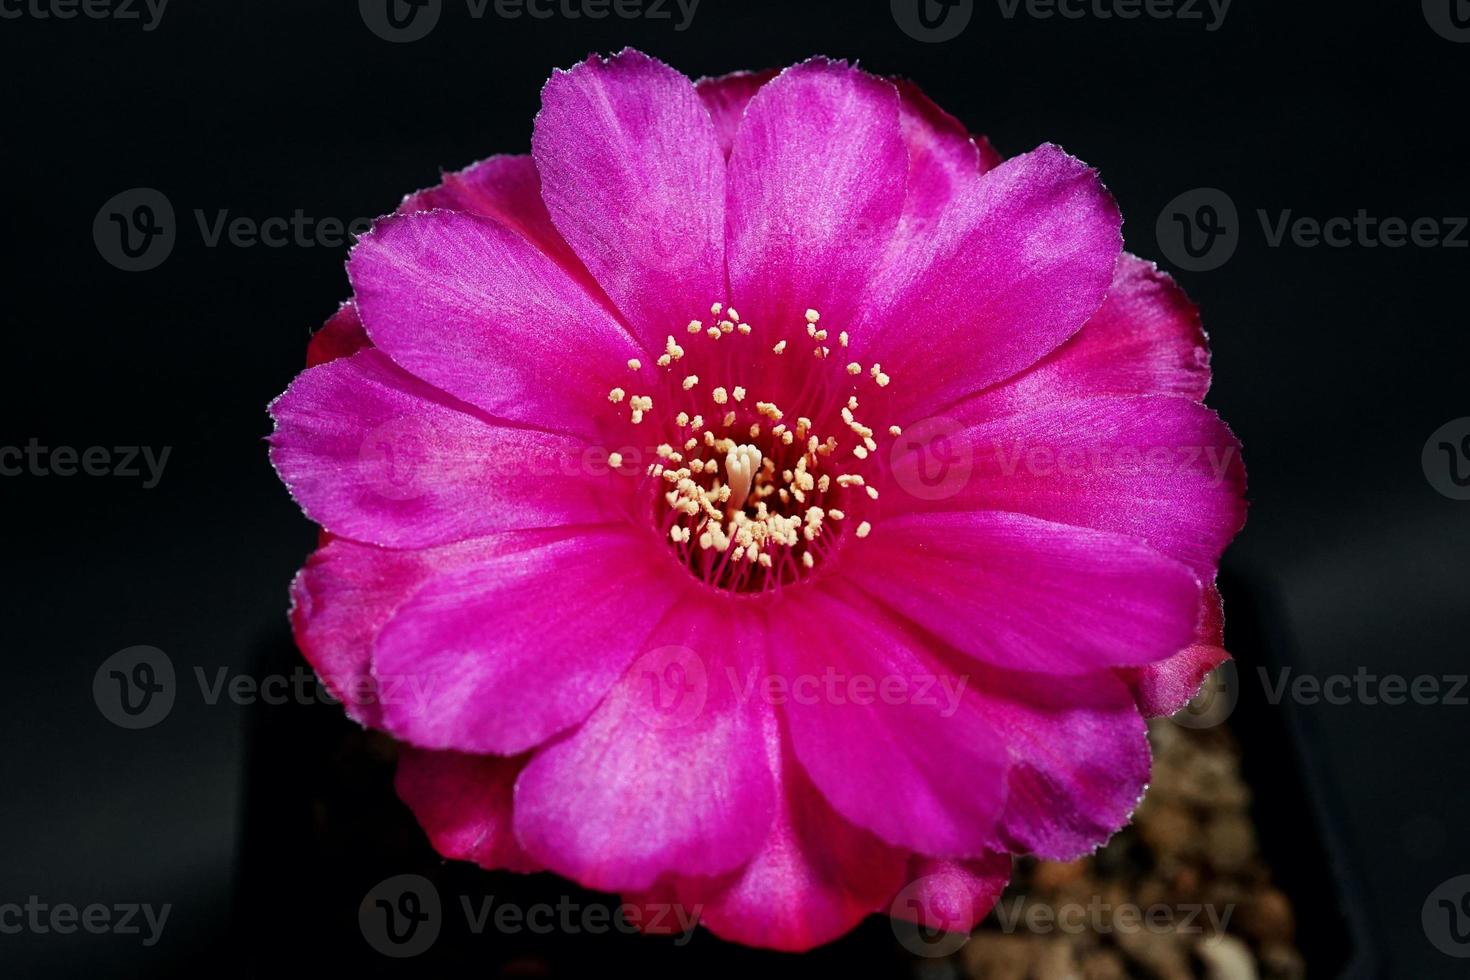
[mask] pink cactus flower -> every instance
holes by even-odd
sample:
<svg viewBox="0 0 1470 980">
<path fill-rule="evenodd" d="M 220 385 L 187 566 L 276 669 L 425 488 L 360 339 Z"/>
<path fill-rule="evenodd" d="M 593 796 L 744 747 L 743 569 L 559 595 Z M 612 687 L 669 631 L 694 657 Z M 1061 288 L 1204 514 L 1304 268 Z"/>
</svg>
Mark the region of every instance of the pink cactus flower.
<svg viewBox="0 0 1470 980">
<path fill-rule="evenodd" d="M 299 647 L 355 719 L 402 742 L 397 787 L 440 854 L 491 868 L 553 872 L 634 903 L 679 902 L 722 938 L 796 951 L 838 938 L 872 912 L 949 930 L 970 930 L 1006 886 L 1013 853 L 1067 860 L 1092 851 L 1128 821 L 1150 774 L 1144 717 L 1178 710 L 1223 659 L 1216 564 L 1245 517 L 1239 443 L 1202 400 L 1209 382 L 1207 345 L 1194 307 L 1155 266 L 1121 252 L 1120 212 L 1094 171 L 1051 144 L 1005 160 L 916 89 L 821 57 L 781 71 L 694 81 L 631 49 L 555 73 L 545 87 L 529 156 L 494 156 L 408 198 L 354 247 L 347 267 L 354 295 L 313 339 L 308 367 L 273 405 L 272 462 L 301 509 L 327 533 L 293 585 L 292 621 Z"/>
</svg>

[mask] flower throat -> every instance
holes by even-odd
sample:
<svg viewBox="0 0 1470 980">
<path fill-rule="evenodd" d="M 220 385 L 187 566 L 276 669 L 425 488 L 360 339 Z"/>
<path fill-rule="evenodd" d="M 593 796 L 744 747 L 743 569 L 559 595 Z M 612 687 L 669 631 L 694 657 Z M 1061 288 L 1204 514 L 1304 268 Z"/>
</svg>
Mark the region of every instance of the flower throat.
<svg viewBox="0 0 1470 980">
<path fill-rule="evenodd" d="M 848 348 L 847 332 L 830 339 L 817 310 L 806 310 L 805 343 L 783 339 L 770 346 L 733 308 L 716 303 L 710 308 L 711 323 L 693 319 L 685 328 L 683 344 L 670 334 L 656 364 L 655 394 L 614 386 L 607 397 L 640 436 L 662 438 L 642 475 L 652 494 L 651 520 L 678 560 L 706 585 L 735 593 L 761 593 L 804 582 L 837 550 L 846 534 L 866 538 L 879 492 L 869 481 L 878 449 L 878 433 L 859 419 L 861 386 L 886 387 L 890 380 L 878 363 L 867 368 L 832 355 Z M 615 452 L 608 458 L 614 469 L 626 469 L 630 462 Z M 634 358 L 627 367 L 644 379 L 643 364 Z M 898 426 L 888 426 L 886 435 L 900 435 Z M 762 392 L 763 385 L 789 394 Z"/>
</svg>

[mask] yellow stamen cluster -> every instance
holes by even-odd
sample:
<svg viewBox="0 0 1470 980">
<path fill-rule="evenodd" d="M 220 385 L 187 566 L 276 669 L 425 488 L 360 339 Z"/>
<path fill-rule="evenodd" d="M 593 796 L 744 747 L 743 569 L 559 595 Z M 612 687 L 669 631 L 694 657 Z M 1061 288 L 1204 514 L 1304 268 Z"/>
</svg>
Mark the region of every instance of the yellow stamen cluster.
<svg viewBox="0 0 1470 980">
<path fill-rule="evenodd" d="M 698 372 L 674 374 L 671 366 L 689 356 L 706 377 L 723 378 L 738 364 L 747 367 L 742 380 L 760 379 L 759 350 L 781 355 L 789 347 L 787 338 L 744 354 L 717 352 L 735 339 L 757 333 L 733 308 L 716 302 L 710 307 L 711 326 L 698 319 L 688 322 L 687 334 L 720 346 L 698 347 L 687 353 L 670 334 L 656 364 L 666 372 L 663 418 L 672 423 L 645 474 L 658 485 L 655 515 L 670 546 L 694 574 L 711 585 L 739 592 L 759 591 L 801 581 L 833 548 L 853 508 L 869 508 L 878 495 L 861 473 L 850 472 L 879 449 L 874 430 L 860 421 L 857 388 L 868 380 L 883 388 L 890 380 L 878 364 L 846 363 L 844 371 L 821 376 L 803 390 L 804 403 L 814 390 L 819 403 L 793 419 L 789 409 L 806 407 L 750 398 L 745 385 L 706 386 Z M 618 386 L 607 396 L 612 404 L 626 403 L 635 426 L 652 417 L 654 396 L 627 392 Z M 829 330 L 821 327 L 819 311 L 806 310 L 804 327 L 816 359 L 829 357 Z M 871 521 L 852 519 L 852 534 L 861 539 L 872 531 Z M 821 432 L 817 428 L 838 422 L 830 410 L 836 407 L 845 432 Z M 822 404 L 836 387 L 846 399 L 840 406 Z M 615 452 L 608 457 L 614 469 L 623 465 L 626 457 Z M 851 338 L 841 330 L 836 343 L 846 349 Z M 639 359 L 629 359 L 627 366 L 636 372 L 642 367 Z M 708 426 L 700 411 L 715 406 Z M 887 426 L 885 432 L 897 436 L 898 426 Z"/>
</svg>

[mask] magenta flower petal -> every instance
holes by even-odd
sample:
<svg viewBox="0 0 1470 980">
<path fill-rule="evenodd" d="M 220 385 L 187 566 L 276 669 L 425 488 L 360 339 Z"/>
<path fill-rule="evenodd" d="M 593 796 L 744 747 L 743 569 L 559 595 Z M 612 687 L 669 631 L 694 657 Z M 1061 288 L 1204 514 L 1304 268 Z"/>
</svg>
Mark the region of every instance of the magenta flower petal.
<svg viewBox="0 0 1470 980">
<path fill-rule="evenodd" d="M 920 855 L 912 856 L 909 863 L 910 884 L 901 890 L 889 911 L 892 916 L 913 922 L 926 929 L 968 934 L 989 912 L 1008 884 L 1012 870 L 1012 860 L 1009 854 L 1001 852 L 988 854 L 975 860 L 957 861 L 930 858 Z"/>
<path fill-rule="evenodd" d="M 1069 339 L 1104 302 L 1121 249 L 1120 218 L 1117 207 L 1092 170 L 1055 147 L 1045 146 L 1004 163 L 975 181 L 965 196 L 955 200 L 933 235 L 922 239 L 888 269 L 864 308 L 853 338 L 854 361 L 881 363 L 888 375 L 914 380 L 887 395 L 889 418 L 901 425 L 1020 372 Z"/>
<path fill-rule="evenodd" d="M 1198 692 L 1208 674 L 1231 658 L 1223 646 L 1223 611 L 1220 596 L 1215 586 L 1211 585 L 1205 592 L 1201 619 L 1194 642 L 1176 655 L 1164 661 L 1139 668 L 1119 671 L 1132 687 L 1140 711 L 1147 717 L 1171 715 L 1182 709 Z"/>
<path fill-rule="evenodd" d="M 1244 520 L 1244 473 L 1237 441 L 1212 410 L 1175 395 L 1124 398 L 1099 398 L 1034 407 L 1022 414 L 996 419 L 954 436 L 972 447 L 973 468 L 964 486 L 948 497 L 933 501 L 915 500 L 915 509 L 1007 510 L 1055 521 L 1114 532 L 1147 541 L 1154 550 L 1189 564 L 1204 582 L 1213 581 L 1215 563 Z M 908 453 L 895 463 L 894 480 L 900 485 L 918 478 L 919 457 Z"/>
<path fill-rule="evenodd" d="M 885 910 L 905 881 L 906 854 L 841 818 L 807 777 L 793 755 L 778 712 L 768 709 L 762 714 L 766 757 L 774 774 L 777 797 L 775 813 L 760 851 L 736 874 L 720 878 L 674 878 L 672 894 L 684 908 L 700 910 L 700 921 L 716 934 L 728 940 L 780 950 L 801 951 L 837 939 L 870 913 Z"/>
<path fill-rule="evenodd" d="M 570 437 L 495 424 L 399 369 L 379 350 L 366 350 L 304 372 L 270 408 L 278 426 L 271 438 L 271 459 L 281 477 L 307 515 L 330 531 L 361 541 L 392 547 L 426 547 L 508 530 L 605 521 L 617 512 L 605 488 L 579 470 L 586 444 Z"/>
<path fill-rule="evenodd" d="M 526 759 L 423 750 L 404 745 L 399 754 L 395 783 L 396 791 L 413 812 L 437 852 L 448 858 L 473 862 L 487 869 L 531 873 L 543 868 L 522 849 L 512 829 L 512 803 L 514 783 Z"/>
<path fill-rule="evenodd" d="M 979 394 L 946 413 L 957 419 L 981 421 L 1065 401 L 1096 397 L 1100 395 L 1173 394 L 1201 402 L 1210 384 L 1209 353 L 1197 309 L 1170 277 L 1151 264 L 1126 253 L 1120 259 L 1106 301 L 1073 338 L 1028 370 Z"/>
<path fill-rule="evenodd" d="M 882 522 L 867 539 L 854 543 L 843 564 L 849 580 L 873 597 L 963 652 L 999 667 L 1064 675 L 1089 673 L 1116 666 L 1136 666 L 1164 659 L 1186 646 L 1194 632 L 1201 586 L 1189 567 L 1123 535 L 1049 522 L 1021 514 L 994 512 L 962 512 L 898 517 Z M 986 630 L 975 630 L 974 623 L 990 624 Z"/>
<path fill-rule="evenodd" d="M 977 857 L 995 838 L 994 828 L 1005 807 L 1007 757 L 1003 735 L 986 723 L 975 696 L 950 668 L 932 656 L 914 630 L 872 612 L 869 602 L 844 603 L 819 593 L 807 593 L 789 608 L 773 609 L 773 663 L 791 692 L 784 697 L 793 746 L 805 770 L 839 814 L 893 845 L 943 857 Z M 840 642 L 832 630 L 836 623 L 842 624 Z"/>
<path fill-rule="evenodd" d="M 349 299 L 343 303 L 336 314 L 329 318 L 310 340 L 307 352 L 307 367 L 314 367 L 355 353 L 371 344 L 362 325 L 355 303 Z"/>
<path fill-rule="evenodd" d="M 1106 671 L 1075 677 L 993 667 L 970 659 L 895 615 L 874 607 L 864 594 L 844 589 L 839 600 L 818 604 L 823 620 L 844 622 L 843 658 L 836 663 L 842 677 L 888 679 L 890 695 L 868 693 L 869 707 L 845 705 L 857 687 L 845 684 L 811 706 L 795 702 L 788 710 L 794 747 L 808 772 L 841 813 L 886 839 L 934 857 L 968 857 L 1015 850 L 1061 859 L 1075 858 L 1124 825 L 1136 806 L 1149 776 L 1149 755 L 1145 729 L 1128 686 Z M 939 814 L 922 813 L 913 825 L 933 835 L 952 824 L 967 843 L 953 848 L 937 837 L 920 841 L 895 838 L 889 829 L 923 801 L 931 783 L 944 795 Z M 923 709 L 944 722 L 943 726 L 916 724 L 910 715 Z M 853 656 L 877 646 L 887 658 Z M 868 714 L 867 724 L 842 725 L 844 714 L 858 720 Z M 967 810 L 963 821 L 948 818 Z M 924 753 L 911 762 L 909 751 Z"/>
<path fill-rule="evenodd" d="M 343 701 L 346 714 L 365 725 L 381 727 L 381 703 L 384 698 L 420 698 L 423 692 L 414 683 L 418 678 L 393 678 L 385 689 L 372 674 L 372 644 L 378 632 L 403 602 L 432 577 L 479 563 L 497 555 L 509 554 L 558 540 L 577 532 L 565 528 L 503 533 L 435 548 L 408 550 L 387 549 L 340 538 L 328 540 L 308 560 L 291 585 L 291 621 L 297 645 L 333 695 Z"/>
<path fill-rule="evenodd" d="M 383 705 L 383 727 L 393 735 L 421 747 L 507 755 L 522 752 L 585 718 L 637 655 L 654 626 L 677 597 L 663 562 L 652 561 L 644 537 L 619 530 L 591 530 L 574 538 L 491 560 L 432 579 L 403 604 L 378 634 L 374 645 L 374 673 L 380 677 L 412 677 L 428 692 L 426 703 L 407 701 Z M 629 603 L 616 591 L 601 587 L 607 580 L 625 577 L 641 582 L 643 594 L 639 603 Z M 523 696 L 534 688 L 536 698 Z"/>
<path fill-rule="evenodd" d="M 760 704 L 730 681 L 762 670 L 766 643 L 765 627 L 754 609 L 698 595 L 683 599 L 641 647 L 646 650 L 578 730 L 538 751 L 518 782 L 516 822 L 521 841 L 548 867 L 596 889 L 646 889 L 666 873 L 709 876 L 734 870 L 747 861 L 767 837 L 773 806 L 772 776 L 762 744 Z"/>
<path fill-rule="evenodd" d="M 1002 735 L 1012 759 L 1005 816 L 991 847 L 1066 861 L 1088 853 L 1126 824 L 1143 795 L 1149 777 L 1150 757 L 1146 727 L 1135 706 L 1130 688 L 1109 672 L 1072 678 L 983 667 L 974 671 L 972 684 L 986 721 Z"/>
<path fill-rule="evenodd" d="M 564 269 L 515 231 L 491 219 L 462 213 L 393 216 L 380 221 L 354 250 L 348 267 L 361 315 L 373 343 L 402 367 L 430 384 L 499 418 L 600 441 L 596 421 L 603 418 L 610 378 L 627 372 L 627 360 L 647 353 Z"/>
<path fill-rule="evenodd" d="M 896 80 L 900 97 L 900 122 L 909 157 L 907 188 L 902 227 L 899 236 L 902 241 L 933 234 L 948 207 L 970 192 L 977 176 L 995 168 L 1002 161 L 983 138 L 978 143 L 960 122 L 933 102 L 912 81 Z"/>
<path fill-rule="evenodd" d="M 595 290 L 595 282 L 553 224 L 542 197 L 540 175 L 530 155 L 497 155 L 476 163 L 461 171 L 445 174 L 440 185 L 408 195 L 397 210 L 398 215 L 438 209 L 459 211 L 491 218 L 514 230 L 562 266 L 585 287 Z"/>
<path fill-rule="evenodd" d="M 907 195 L 898 237 L 904 238 L 936 223 L 942 208 L 957 196 L 974 176 L 994 168 L 1003 160 L 983 137 L 972 137 L 958 120 L 940 108 L 909 80 L 893 79 L 900 96 L 900 129 L 909 154 Z M 728 160 L 746 107 L 759 88 L 780 74 L 774 70 L 755 72 L 744 71 L 698 81 L 695 87 L 711 114 L 723 152 Z"/>
<path fill-rule="evenodd" d="M 697 92 L 710 114 L 723 155 L 728 161 L 746 106 L 759 88 L 779 74 L 775 69 L 760 71 L 740 71 L 718 77 L 701 79 L 696 84 Z"/>
<path fill-rule="evenodd" d="M 908 157 L 900 129 L 897 91 L 892 84 L 838 62 L 817 59 L 792 67 L 760 89 L 747 107 L 728 165 L 729 283 L 747 320 L 774 328 L 805 328 L 804 312 L 812 307 L 845 326 L 856 318 L 860 296 L 853 284 L 867 282 L 879 267 L 903 209 Z"/>
<path fill-rule="evenodd" d="M 567 72 L 557 72 L 545 86 L 532 140 L 534 158 L 541 177 L 543 198 L 558 229 L 649 349 L 662 349 L 665 335 L 724 294 L 724 161 L 710 116 L 689 80 L 662 63 L 634 50 L 607 59 L 591 58 Z"/>
</svg>

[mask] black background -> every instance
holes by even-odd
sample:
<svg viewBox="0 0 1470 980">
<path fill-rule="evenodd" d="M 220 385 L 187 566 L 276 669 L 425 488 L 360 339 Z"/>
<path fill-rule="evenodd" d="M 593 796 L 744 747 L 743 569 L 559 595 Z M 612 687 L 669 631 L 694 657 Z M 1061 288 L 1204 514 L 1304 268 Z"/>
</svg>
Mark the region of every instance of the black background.
<svg viewBox="0 0 1470 980">
<path fill-rule="evenodd" d="M 933 98 L 1009 155 L 1051 140 L 1098 167 L 1122 206 L 1129 249 L 1163 263 L 1153 229 L 1163 206 L 1192 187 L 1220 187 L 1241 209 L 1242 244 L 1222 268 L 1177 275 L 1203 309 L 1214 352 L 1212 403 L 1243 440 L 1250 477 L 1251 521 L 1225 560 L 1229 573 L 1271 604 L 1297 672 L 1463 674 L 1470 631 L 1470 505 L 1437 494 L 1421 469 L 1420 450 L 1439 425 L 1470 414 L 1465 248 L 1269 247 L 1255 211 L 1316 216 L 1445 217 L 1470 214 L 1466 167 L 1470 48 L 1435 34 L 1417 3 L 1236 0 L 1218 31 L 1198 21 L 1004 18 L 994 0 L 980 0 L 967 31 L 948 43 L 920 44 L 897 27 L 887 3 L 703 0 L 688 31 L 653 20 L 471 19 L 462 0 L 448 0 L 439 28 L 418 43 L 390 45 L 366 30 L 355 3 L 173 1 L 155 31 L 117 20 L 0 19 L 0 176 L 7 230 L 0 267 L 0 445 L 173 447 L 160 485 L 118 477 L 0 477 L 4 670 L 0 688 L 0 901 L 172 903 L 173 911 L 157 948 L 121 936 L 0 935 L 0 974 L 132 976 L 191 971 L 255 972 L 300 942 L 328 961 L 360 954 L 354 910 L 313 920 L 297 902 L 309 870 L 263 852 L 251 888 L 245 827 L 297 788 L 290 765 L 263 771 L 259 711 L 199 697 L 193 668 L 250 673 L 282 657 L 287 584 L 315 538 L 266 463 L 267 403 L 299 371 L 308 334 L 345 297 L 344 247 L 207 247 L 193 213 L 350 219 L 391 211 L 403 194 L 492 152 L 525 152 L 544 77 L 588 54 L 635 45 L 694 77 L 830 54 L 917 80 Z M 1342 835 L 1331 864 L 1361 889 L 1366 935 L 1392 976 L 1454 976 L 1464 967 L 1429 944 L 1419 921 L 1424 897 L 1446 878 L 1470 872 L 1464 813 L 1470 797 L 1469 707 L 1354 705 L 1291 706 L 1292 721 L 1314 733 L 1312 766 L 1333 795 L 1314 794 Z M 133 733 L 109 725 L 92 702 L 92 674 L 110 653 L 138 643 L 165 649 L 182 677 L 181 698 L 163 724 Z M 162 190 L 178 214 L 178 245 L 157 270 L 126 274 L 103 261 L 92 237 L 93 216 L 113 194 L 139 186 Z M 360 793 L 365 807 L 397 807 L 377 775 Z M 1312 824 L 1269 799 L 1257 801 L 1260 819 Z M 323 706 L 310 724 L 331 727 L 336 714 Z"/>
</svg>

